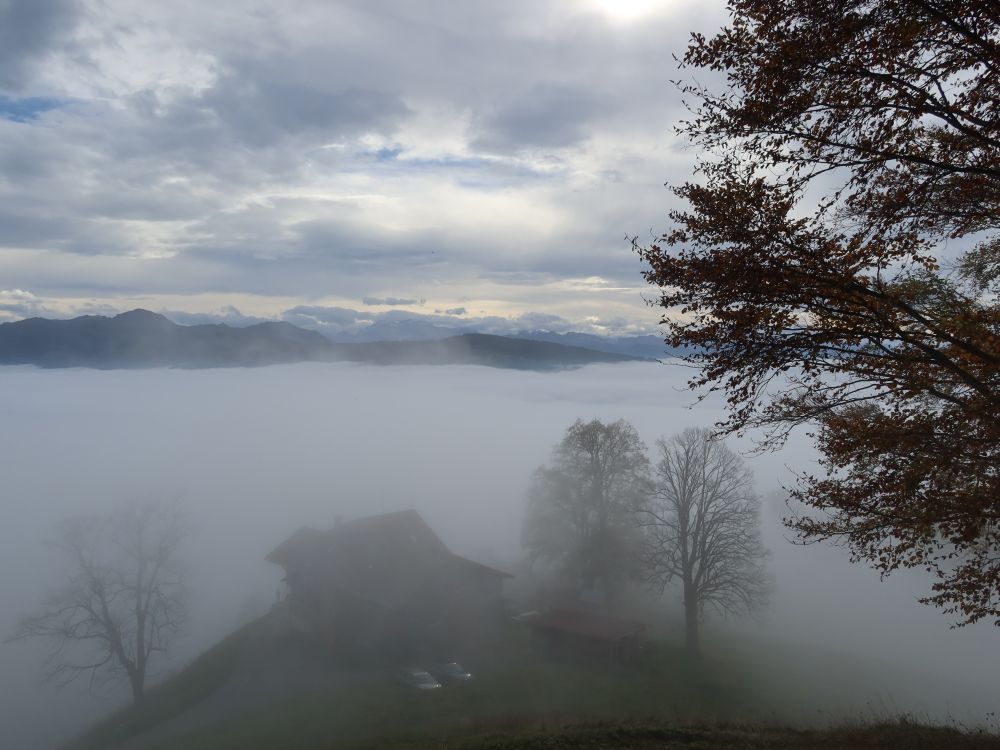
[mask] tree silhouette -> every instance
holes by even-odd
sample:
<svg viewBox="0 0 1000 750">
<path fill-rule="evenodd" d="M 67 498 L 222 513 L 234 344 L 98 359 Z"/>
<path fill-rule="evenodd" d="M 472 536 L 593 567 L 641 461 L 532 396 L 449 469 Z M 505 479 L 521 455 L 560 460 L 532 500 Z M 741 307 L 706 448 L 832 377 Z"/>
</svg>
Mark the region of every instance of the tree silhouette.
<svg viewBox="0 0 1000 750">
<path fill-rule="evenodd" d="M 655 467 L 654 487 L 649 500 L 638 512 L 638 522 L 644 533 L 643 565 L 648 579 L 662 588 L 674 580 L 681 582 L 685 612 L 686 647 L 694 654 L 699 650 L 698 626 L 700 617 L 707 606 L 724 613 L 751 612 L 767 603 L 771 585 L 763 564 L 767 553 L 760 540 L 759 499 L 754 493 L 752 473 L 743 460 L 705 429 L 689 429 L 677 435 L 657 442 L 659 460 Z"/>
<path fill-rule="evenodd" d="M 38 612 L 21 618 L 11 640 L 40 638 L 51 645 L 45 676 L 61 686 L 85 676 L 91 685 L 125 677 L 129 684 L 134 703 L 142 702 L 150 664 L 156 655 L 166 652 L 186 619 L 186 595 L 177 558 L 178 545 L 188 533 L 187 521 L 175 506 L 158 501 L 125 504 L 107 515 L 80 516 L 58 523 L 54 546 L 64 555 L 71 569 L 65 585 L 46 596 Z"/>
<path fill-rule="evenodd" d="M 597 420 L 586 422 L 577 419 L 553 451 L 551 464 L 536 471 L 529 493 L 529 503 L 522 539 L 530 558 L 552 563 L 577 586 L 584 589 L 601 589 L 606 595 L 614 596 L 617 585 L 635 572 L 637 546 L 633 513 L 648 492 L 649 483 L 646 447 L 631 424 L 623 420 L 607 424 Z"/>
</svg>

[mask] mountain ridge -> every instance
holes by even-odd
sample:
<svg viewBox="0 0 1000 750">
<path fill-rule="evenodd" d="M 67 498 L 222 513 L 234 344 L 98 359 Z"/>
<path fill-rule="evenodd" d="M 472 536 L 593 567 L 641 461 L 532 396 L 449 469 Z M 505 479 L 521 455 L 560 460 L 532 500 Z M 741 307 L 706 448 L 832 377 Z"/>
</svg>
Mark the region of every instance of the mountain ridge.
<svg viewBox="0 0 1000 750">
<path fill-rule="evenodd" d="M 370 343 L 384 341 L 426 341 L 476 333 L 562 344 L 646 359 L 659 359 L 676 355 L 678 352 L 667 347 L 662 337 L 651 334 L 628 336 L 607 336 L 573 331 L 557 332 L 539 328 L 500 332 L 472 324 L 448 326 L 413 318 L 405 318 L 399 320 L 379 321 L 364 329 L 354 332 L 327 333 L 319 328 L 303 325 L 305 329 L 319 331 L 336 343 Z"/>
<path fill-rule="evenodd" d="M 346 361 L 381 365 L 404 364 L 474 364 L 511 369 L 552 370 L 598 363 L 636 361 L 644 358 L 558 343 L 479 333 L 469 333 L 423 341 L 383 341 L 348 343 L 333 342 L 322 334 L 282 321 L 267 321 L 246 326 L 231 326 L 224 323 L 178 324 L 158 313 L 138 308 L 115 316 L 87 315 L 65 320 L 36 317 L 0 324 L 0 364 L 29 364 L 47 368 L 80 367 L 103 369 L 249 367 L 309 361 Z"/>
</svg>

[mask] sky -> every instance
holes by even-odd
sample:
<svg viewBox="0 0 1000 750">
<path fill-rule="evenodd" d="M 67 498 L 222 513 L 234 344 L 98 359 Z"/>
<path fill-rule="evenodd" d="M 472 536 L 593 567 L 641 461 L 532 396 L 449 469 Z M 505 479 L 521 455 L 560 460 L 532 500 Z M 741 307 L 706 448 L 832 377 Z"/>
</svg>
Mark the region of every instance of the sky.
<svg viewBox="0 0 1000 750">
<path fill-rule="evenodd" d="M 511 327 L 621 334 L 652 332 L 658 318 L 625 235 L 647 240 L 665 229 L 670 196 L 663 183 L 687 178 L 694 155 L 672 133 L 684 107 L 670 80 L 679 76 L 675 59 L 691 31 L 712 32 L 725 22 L 723 3 L 677 0 L 344 1 L 175 0 L 167 4 L 122 0 L 3 0 L 0 4 L 0 321 L 38 315 L 109 314 L 140 307 L 200 320 L 311 319 L 350 328 L 399 311 L 453 323 L 488 318 L 511 320 Z"/>
</svg>

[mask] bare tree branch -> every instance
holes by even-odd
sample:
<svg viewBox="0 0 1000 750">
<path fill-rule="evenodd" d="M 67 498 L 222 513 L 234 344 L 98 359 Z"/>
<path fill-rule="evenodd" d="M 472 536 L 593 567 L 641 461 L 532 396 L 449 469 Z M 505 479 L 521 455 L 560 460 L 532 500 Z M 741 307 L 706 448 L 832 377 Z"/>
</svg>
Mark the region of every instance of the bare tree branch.
<svg viewBox="0 0 1000 750">
<path fill-rule="evenodd" d="M 189 532 L 189 526 L 177 505 L 155 501 L 126 504 L 107 514 L 72 518 L 57 524 L 54 546 L 63 554 L 73 571 L 64 586 L 44 597 L 39 611 L 21 618 L 9 640 L 40 639 L 51 644 L 45 667 L 46 678 L 61 686 L 85 676 L 91 688 L 107 679 L 127 677 L 135 703 L 142 701 L 152 654 L 166 652 L 186 620 L 187 596 L 177 558 L 178 547 Z"/>
<path fill-rule="evenodd" d="M 676 579 L 682 584 L 686 617 L 686 644 L 693 653 L 698 651 L 698 620 L 707 605 L 727 614 L 751 611 L 765 604 L 769 596 L 770 580 L 763 565 L 768 554 L 759 538 L 759 500 L 753 492 L 751 472 L 743 461 L 707 430 L 689 429 L 667 440 L 661 438 L 657 443 L 659 460 L 655 468 L 655 485 L 647 504 L 638 509 L 637 521 L 644 534 L 642 562 L 648 581 L 662 588 Z"/>
</svg>

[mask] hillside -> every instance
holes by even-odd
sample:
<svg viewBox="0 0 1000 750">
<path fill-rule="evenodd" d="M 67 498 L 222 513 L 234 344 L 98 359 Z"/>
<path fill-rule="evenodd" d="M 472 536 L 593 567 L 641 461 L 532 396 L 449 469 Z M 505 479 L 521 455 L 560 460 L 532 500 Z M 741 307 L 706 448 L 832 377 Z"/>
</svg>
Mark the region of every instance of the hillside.
<svg viewBox="0 0 1000 750">
<path fill-rule="evenodd" d="M 562 727 L 487 733 L 443 742 L 435 739 L 395 745 L 408 750 L 427 750 L 445 747 L 457 750 L 802 750 L 994 750 L 1000 746 L 1000 738 L 991 735 L 963 732 L 954 728 L 931 727 L 904 721 L 882 724 L 821 730 L 802 730 L 754 724 L 735 725 L 703 723 L 689 725 L 650 721 L 575 723 Z"/>
<path fill-rule="evenodd" d="M 512 369 L 560 369 L 594 363 L 613 363 L 638 360 L 633 356 L 610 353 L 581 347 L 492 335 L 471 333 L 448 338 L 425 341 L 374 342 L 336 345 L 338 357 L 352 361 L 380 364 L 473 364 Z"/>
<path fill-rule="evenodd" d="M 573 332 L 559 333 L 541 330 L 513 332 L 512 337 L 585 348 L 632 357 L 657 360 L 684 354 L 684 350 L 670 348 L 665 343 L 663 337 L 656 335 L 628 336 L 600 336 L 592 334 Z"/>
<path fill-rule="evenodd" d="M 0 364 L 31 364 L 43 367 L 86 367 L 102 369 L 153 367 L 186 367 L 253 366 L 331 358 L 332 346 L 322 335 L 280 322 L 269 322 L 237 329 L 223 324 L 181 326 L 156 313 L 138 309 L 114 317 L 84 316 L 68 320 L 33 318 L 0 325 Z"/>
<path fill-rule="evenodd" d="M 522 330 L 502 333 L 476 324 L 462 325 L 442 325 L 417 318 L 379 319 L 359 331 L 331 333 L 329 337 L 336 343 L 368 343 L 394 341 L 426 341 L 455 338 L 469 334 L 482 334 L 499 335 L 507 338 L 531 340 L 558 344 L 642 359 L 661 359 L 682 354 L 682 350 L 668 348 L 660 335 L 607 336 L 576 332 L 555 332 L 542 329 Z"/>
<path fill-rule="evenodd" d="M 407 364 L 470 364 L 513 369 L 550 370 L 599 363 L 634 361 L 636 357 L 559 344 L 480 334 L 468 334 L 427 341 L 389 341 L 358 343 L 335 343 L 318 333 L 283 322 L 266 322 L 244 327 L 215 324 L 179 325 L 158 314 L 139 309 L 112 317 L 84 316 L 68 320 L 33 318 L 0 325 L 0 364 L 29 364 L 47 368 L 80 367 L 107 369 L 162 367 L 198 368 L 215 367 L 246 367 L 309 361 L 345 361 L 384 365 Z"/>
<path fill-rule="evenodd" d="M 353 748 L 458 748 L 492 750 L 579 748 L 884 748 L 1000 750 L 1000 739 L 990 734 L 962 732 L 953 727 L 930 727 L 880 714 L 855 725 L 829 728 L 832 716 L 822 720 L 826 730 L 781 727 L 756 686 L 733 663 L 691 663 L 679 647 L 659 643 L 641 669 L 610 668 L 602 661 L 545 659 L 539 655 L 517 624 L 510 624 L 501 644 L 462 661 L 475 673 L 474 681 L 424 693 L 396 683 L 391 667 L 342 664 L 307 639 L 280 629 L 280 609 L 236 632 L 171 679 L 151 691 L 145 706 L 120 711 L 65 746 L 63 750 L 250 750 Z"/>
</svg>

